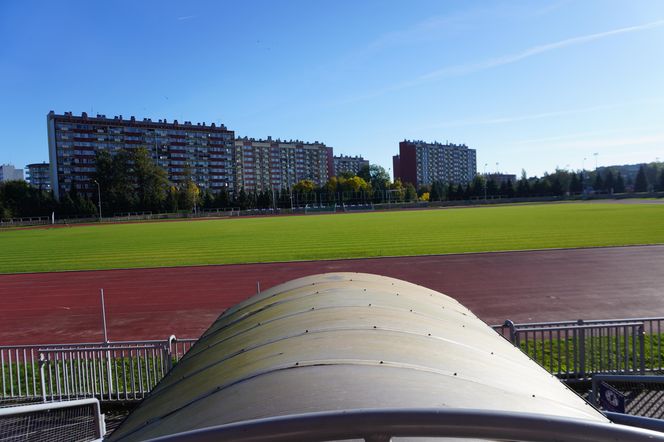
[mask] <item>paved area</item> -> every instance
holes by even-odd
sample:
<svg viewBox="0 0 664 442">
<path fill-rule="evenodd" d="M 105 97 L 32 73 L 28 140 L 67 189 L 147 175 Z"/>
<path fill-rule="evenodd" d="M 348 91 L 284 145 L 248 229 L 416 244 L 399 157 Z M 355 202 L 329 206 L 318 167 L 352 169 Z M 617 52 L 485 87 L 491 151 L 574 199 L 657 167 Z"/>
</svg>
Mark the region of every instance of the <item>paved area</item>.
<svg viewBox="0 0 664 442">
<path fill-rule="evenodd" d="M 265 288 L 305 275 L 337 271 L 352 271 L 374 273 L 403 279 L 438 290 L 457 299 L 488 323 L 501 323 L 508 318 L 519 322 L 536 321 L 651 316 L 664 316 L 664 245 L 649 246 L 495 253 L 263 264 L 8 275 L 0 275 L 0 344 L 83 342 L 102 340 L 99 288 L 105 288 L 109 335 L 111 340 L 138 339 L 166 339 L 171 333 L 181 337 L 197 337 L 227 308 L 255 293 L 257 281 Z"/>
</svg>

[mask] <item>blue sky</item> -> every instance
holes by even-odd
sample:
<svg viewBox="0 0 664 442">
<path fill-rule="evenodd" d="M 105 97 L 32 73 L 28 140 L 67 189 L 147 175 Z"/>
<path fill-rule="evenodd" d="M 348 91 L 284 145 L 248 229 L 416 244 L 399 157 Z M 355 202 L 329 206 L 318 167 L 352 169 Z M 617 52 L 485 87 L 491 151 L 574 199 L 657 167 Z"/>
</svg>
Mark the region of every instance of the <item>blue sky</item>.
<svg viewBox="0 0 664 442">
<path fill-rule="evenodd" d="M 66 111 L 224 123 L 240 136 L 292 138 L 324 142 L 344 154 L 360 154 L 387 169 L 403 138 L 464 143 L 478 151 L 478 170 L 519 173 L 523 168 L 531 175 L 568 167 L 603 165 L 664 160 L 664 1 L 393 1 L 209 1 L 42 2 L 0 1 L 0 163 L 24 164 L 47 160 L 46 113 Z"/>
</svg>

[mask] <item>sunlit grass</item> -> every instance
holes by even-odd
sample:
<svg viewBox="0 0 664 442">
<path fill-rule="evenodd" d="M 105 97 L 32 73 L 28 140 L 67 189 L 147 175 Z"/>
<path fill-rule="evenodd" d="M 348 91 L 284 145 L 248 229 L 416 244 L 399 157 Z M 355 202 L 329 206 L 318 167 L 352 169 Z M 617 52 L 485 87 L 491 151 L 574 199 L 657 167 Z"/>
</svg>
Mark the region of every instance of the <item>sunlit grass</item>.
<svg viewBox="0 0 664 442">
<path fill-rule="evenodd" d="M 173 266 L 416 255 L 512 250 L 605 246 L 664 243 L 664 205 L 572 203 L 452 209 L 422 210 L 346 214 L 243 218 L 188 222 L 164 222 L 0 231 L 0 273 Z"/>
</svg>

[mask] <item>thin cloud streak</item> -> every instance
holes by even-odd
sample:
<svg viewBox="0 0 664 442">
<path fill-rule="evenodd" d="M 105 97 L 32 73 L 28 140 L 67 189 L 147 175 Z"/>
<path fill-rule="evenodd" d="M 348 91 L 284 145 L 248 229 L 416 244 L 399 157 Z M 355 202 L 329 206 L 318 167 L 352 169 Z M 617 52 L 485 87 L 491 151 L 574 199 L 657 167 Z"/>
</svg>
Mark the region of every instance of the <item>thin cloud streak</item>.
<svg viewBox="0 0 664 442">
<path fill-rule="evenodd" d="M 601 137 L 587 140 L 581 140 L 558 143 L 545 143 L 537 144 L 538 151 L 580 150 L 590 152 L 615 148 L 626 149 L 636 146 L 645 145 L 660 144 L 664 143 L 664 132 L 634 137 L 612 138 Z M 518 149 L 513 149 L 512 152 L 532 152 L 532 148 L 525 147 Z"/>
<path fill-rule="evenodd" d="M 197 17 L 197 15 L 189 15 L 187 16 L 183 16 L 177 17 L 177 20 L 180 21 L 192 19 Z"/>
<path fill-rule="evenodd" d="M 612 36 L 654 29 L 664 26 L 664 19 L 651 22 L 587 35 L 579 36 L 543 45 L 534 46 L 520 52 L 486 60 L 478 63 L 464 64 L 445 67 L 420 76 L 416 78 L 391 85 L 375 91 L 364 94 L 353 96 L 330 103 L 334 105 L 350 104 L 374 98 L 390 93 L 417 86 L 440 78 L 466 75 L 518 62 L 531 57 L 555 50 L 603 39 Z"/>
<path fill-rule="evenodd" d="M 649 98 L 619 103 L 607 104 L 578 108 L 544 112 L 502 117 L 493 117 L 452 121 L 420 127 L 423 129 L 428 129 L 467 126 L 475 126 L 501 124 L 542 119 L 572 115 L 606 110 L 617 109 L 631 106 L 649 104 L 658 104 L 664 102 L 664 97 Z"/>
<path fill-rule="evenodd" d="M 562 135 L 551 136 L 536 138 L 523 139 L 510 142 L 509 145 L 514 146 L 531 145 L 535 144 L 539 145 L 543 144 L 550 144 L 550 142 L 555 142 L 563 140 L 578 139 L 596 136 L 604 136 L 612 134 L 623 134 L 633 132 L 641 132 L 655 129 L 651 126 L 639 126 L 637 127 L 622 128 L 598 130 L 583 132 L 569 133 Z"/>
<path fill-rule="evenodd" d="M 534 120 L 554 117 L 571 115 L 618 108 L 625 106 L 627 104 L 614 104 L 612 105 L 602 105 L 590 107 L 564 110 L 514 116 L 467 120 L 460 120 L 428 126 L 424 128 L 440 128 L 465 126 L 488 125 L 500 124 Z"/>
<path fill-rule="evenodd" d="M 507 55 L 500 57 L 473 64 L 468 64 L 446 67 L 426 74 L 419 77 L 420 82 L 446 76 L 450 76 L 463 75 L 496 67 L 517 62 L 534 56 L 554 50 L 590 42 L 606 38 L 611 36 L 647 30 L 664 26 L 664 20 L 658 20 L 653 22 L 627 27 L 620 28 L 608 31 L 571 38 L 552 43 L 532 47 L 518 53 Z"/>
</svg>

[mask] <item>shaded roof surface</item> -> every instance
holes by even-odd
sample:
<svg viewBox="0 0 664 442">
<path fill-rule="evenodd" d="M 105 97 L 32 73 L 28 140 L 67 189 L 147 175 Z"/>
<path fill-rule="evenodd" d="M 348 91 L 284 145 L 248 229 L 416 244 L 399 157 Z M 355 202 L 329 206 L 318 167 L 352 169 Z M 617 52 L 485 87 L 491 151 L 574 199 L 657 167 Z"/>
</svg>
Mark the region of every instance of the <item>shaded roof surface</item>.
<svg viewBox="0 0 664 442">
<path fill-rule="evenodd" d="M 388 277 L 356 273 L 331 273 L 300 278 L 271 288 L 225 311 L 169 374 L 113 434 L 113 440 L 138 440 L 231 422 L 309 412 L 373 408 L 468 408 L 537 413 L 603 422 L 607 419 L 452 298 L 424 287 Z"/>
</svg>

